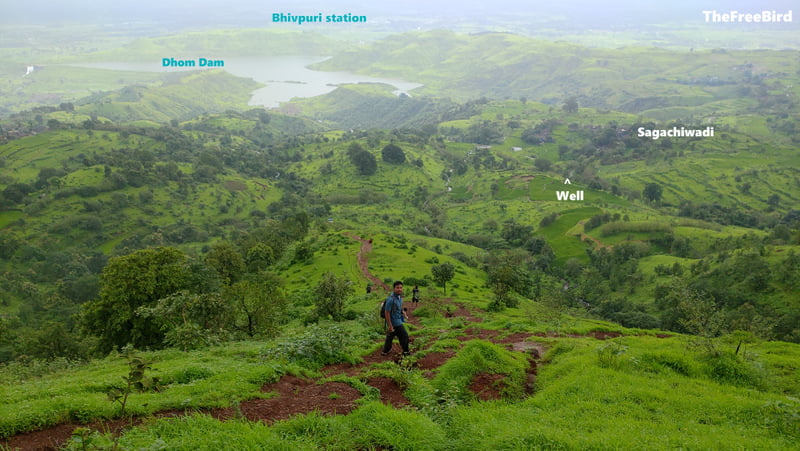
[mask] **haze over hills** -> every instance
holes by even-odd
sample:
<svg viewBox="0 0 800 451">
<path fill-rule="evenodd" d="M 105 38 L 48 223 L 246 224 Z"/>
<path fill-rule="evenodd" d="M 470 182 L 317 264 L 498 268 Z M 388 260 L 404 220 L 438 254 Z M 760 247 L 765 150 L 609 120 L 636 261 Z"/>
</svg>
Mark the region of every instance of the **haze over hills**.
<svg viewBox="0 0 800 451">
<path fill-rule="evenodd" d="M 0 439 L 23 440 L 22 432 L 38 430 L 46 438 L 66 423 L 146 416 L 165 410 L 214 409 L 176 419 L 152 419 L 117 436 L 90 428 L 73 431 L 71 446 L 235 448 L 360 449 L 403 447 L 414 449 L 737 447 L 787 450 L 799 436 L 800 250 L 800 58 L 788 23 L 766 32 L 721 29 L 687 37 L 689 27 L 669 27 L 701 7 L 679 1 L 656 16 L 641 3 L 617 2 L 600 9 L 573 2 L 534 9 L 519 2 L 444 4 L 425 2 L 335 5 L 370 15 L 369 28 L 264 26 L 273 8 L 301 14 L 299 6 L 232 1 L 223 11 L 213 3 L 147 2 L 94 8 L 79 3 L 63 17 L 45 14 L 23 24 L 63 22 L 41 35 L 3 36 L 0 53 L 14 63 L 0 73 Z M 293 99 L 272 110 L 247 105 L 259 84 L 216 67 L 211 70 L 118 71 L 65 65 L 80 62 L 158 62 L 162 57 L 227 59 L 278 55 L 332 56 L 313 68 L 367 74 L 423 84 L 401 95 L 387 83 L 345 83 L 323 96 Z M 422 287 L 423 299 L 412 315 L 413 355 L 397 364 L 379 354 L 384 331 L 375 316 L 384 287 L 395 280 Z M 96 25 L 130 20 L 117 32 L 74 34 L 78 18 Z M 1 7 L 20 20 L 50 2 Z M 312 413 L 332 403 L 348 416 Z M 637 31 L 650 19 L 668 31 Z M 648 33 L 660 34 L 665 48 L 652 48 Z M 722 2 L 701 8 L 749 8 Z M 535 16 L 550 27 L 534 33 Z M 716 46 L 733 34 L 730 49 Z M 290 78 L 263 83 L 304 83 Z M 313 12 L 330 6 L 306 3 Z M 392 420 L 376 430 L 376 418 Z"/>
</svg>

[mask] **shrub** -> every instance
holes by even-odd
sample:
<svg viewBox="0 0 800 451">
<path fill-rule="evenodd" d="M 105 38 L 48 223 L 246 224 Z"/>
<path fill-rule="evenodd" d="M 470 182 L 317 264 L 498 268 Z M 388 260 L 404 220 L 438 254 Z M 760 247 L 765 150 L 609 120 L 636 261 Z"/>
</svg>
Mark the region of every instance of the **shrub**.
<svg viewBox="0 0 800 451">
<path fill-rule="evenodd" d="M 690 376 L 697 373 L 696 364 L 686 357 L 682 355 L 676 355 L 665 353 L 652 353 L 648 352 L 641 355 L 638 359 L 639 367 L 644 371 L 656 373 L 662 373 L 666 371 L 671 371 L 686 376 Z"/>
<path fill-rule="evenodd" d="M 413 286 L 425 287 L 429 287 L 429 280 L 425 278 L 418 278 L 413 276 L 411 277 L 405 277 L 402 279 L 404 286 L 413 288 Z"/>
<path fill-rule="evenodd" d="M 718 353 L 720 354 L 706 356 L 705 360 L 706 372 L 711 379 L 716 381 L 722 383 L 745 387 L 758 388 L 762 388 L 764 384 L 762 374 L 755 368 L 739 357 L 728 353 Z"/>
<path fill-rule="evenodd" d="M 299 335 L 286 337 L 278 341 L 276 345 L 265 352 L 265 357 L 269 359 L 282 360 L 315 367 L 321 367 L 328 364 L 343 362 L 356 363 L 355 349 L 367 343 L 371 343 L 368 330 L 362 327 L 346 327 L 339 323 L 320 323 Z"/>
<path fill-rule="evenodd" d="M 621 356 L 626 353 L 628 349 L 627 347 L 616 342 L 610 342 L 601 346 L 597 349 L 598 365 L 603 368 L 609 368 L 618 370 L 622 368 L 623 362 Z"/>
<path fill-rule="evenodd" d="M 211 377 L 214 373 L 209 369 L 205 367 L 191 366 L 184 369 L 178 373 L 174 377 L 173 382 L 179 384 L 187 384 L 196 380 L 200 380 L 205 379 Z"/>
<path fill-rule="evenodd" d="M 329 272 L 325 274 L 315 289 L 316 309 L 319 316 L 323 318 L 329 315 L 332 319 L 342 319 L 345 305 L 348 298 L 353 295 L 353 289 L 351 281 L 342 277 L 339 277 Z"/>
</svg>

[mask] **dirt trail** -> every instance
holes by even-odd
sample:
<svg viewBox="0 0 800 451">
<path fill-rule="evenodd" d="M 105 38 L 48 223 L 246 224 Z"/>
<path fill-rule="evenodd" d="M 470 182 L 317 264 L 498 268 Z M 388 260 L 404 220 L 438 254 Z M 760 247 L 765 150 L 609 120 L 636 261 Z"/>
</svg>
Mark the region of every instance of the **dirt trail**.
<svg viewBox="0 0 800 451">
<path fill-rule="evenodd" d="M 275 394 L 272 398 L 247 400 L 232 408 L 201 410 L 221 420 L 240 418 L 269 423 L 316 411 L 325 414 L 347 414 L 357 407 L 356 402 L 362 395 L 351 386 L 340 382 L 320 382 L 285 374 L 277 382 L 264 385 L 261 391 Z M 536 374 L 538 357 L 544 354 L 544 346 L 527 340 L 534 334 L 518 333 L 505 336 L 500 332 L 476 327 L 482 319 L 478 317 L 463 304 L 455 303 L 452 298 L 442 298 L 437 301 L 454 307 L 448 316 L 461 317 L 475 326 L 465 328 L 459 340 L 485 339 L 504 346 L 510 349 L 528 354 L 530 363 L 528 388 L 532 390 Z M 377 377 L 367 377 L 363 374 L 375 363 L 385 362 L 388 358 L 399 361 L 401 355 L 399 344 L 395 341 L 392 355 L 383 357 L 379 346 L 358 364 L 341 363 L 326 366 L 321 371 L 324 377 L 343 375 L 359 378 L 369 385 L 378 389 L 381 401 L 400 409 L 409 404 L 399 384 L 392 379 Z M 131 421 L 118 419 L 106 422 L 95 422 L 88 425 L 62 424 L 43 430 L 17 435 L 0 442 L 11 449 L 33 450 L 56 449 L 66 443 L 76 427 L 88 427 L 99 430 L 119 432 L 124 427 L 142 422 L 145 418 L 135 418 Z M 497 375 L 478 374 L 470 386 L 480 399 L 499 399 L 502 382 Z M 414 364 L 429 378 L 435 377 L 435 369 L 442 365 L 455 355 L 455 351 L 427 353 Z M 372 249 L 372 241 L 356 236 L 351 237 L 362 243 L 358 256 L 358 265 L 362 272 L 374 285 L 389 291 L 389 287 L 378 278 L 369 272 L 368 256 Z M 194 411 L 173 411 L 155 413 L 154 417 L 182 416 Z M 412 324 L 419 328 L 419 320 L 412 315 L 417 306 L 407 302 Z M 424 353 L 424 349 L 416 349 L 412 340 L 412 351 Z M 433 346 L 435 339 L 426 345 Z"/>
<path fill-rule="evenodd" d="M 352 238 L 362 243 L 361 247 L 357 256 L 358 265 L 363 275 L 369 279 L 372 283 L 373 287 L 378 286 L 387 291 L 391 289 L 383 281 L 369 272 L 368 255 L 372 250 L 372 239 L 364 239 L 357 235 L 351 235 Z"/>
</svg>

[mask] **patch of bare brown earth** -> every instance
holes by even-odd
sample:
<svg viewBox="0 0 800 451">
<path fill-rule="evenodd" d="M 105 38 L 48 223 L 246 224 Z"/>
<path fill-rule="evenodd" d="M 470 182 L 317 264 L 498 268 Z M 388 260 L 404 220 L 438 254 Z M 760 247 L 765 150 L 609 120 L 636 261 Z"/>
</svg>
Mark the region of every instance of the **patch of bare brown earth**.
<svg viewBox="0 0 800 451">
<path fill-rule="evenodd" d="M 432 352 L 427 354 L 416 362 L 416 367 L 422 370 L 432 370 L 437 368 L 443 365 L 451 358 L 455 355 L 455 351 L 450 351 L 446 352 Z"/>
<path fill-rule="evenodd" d="M 383 403 L 392 405 L 396 408 L 400 408 L 409 405 L 408 399 L 403 395 L 403 391 L 399 384 L 395 381 L 393 379 L 381 377 L 372 377 L 367 379 L 367 384 L 378 389 L 380 392 L 381 397 L 380 398 Z"/>
<path fill-rule="evenodd" d="M 242 416 L 253 421 L 261 421 L 268 423 L 315 411 L 328 415 L 341 414 L 347 414 L 355 409 L 355 401 L 362 396 L 357 390 L 346 384 L 339 382 L 327 382 L 320 385 L 312 380 L 304 379 L 289 375 L 285 375 L 278 382 L 263 387 L 261 391 L 274 392 L 278 395 L 269 399 L 257 399 L 240 402 L 239 409 Z M 226 408 L 223 412 L 230 410 Z"/>
<path fill-rule="evenodd" d="M 473 378 L 469 388 L 478 398 L 485 401 L 501 399 L 501 392 L 505 385 L 504 380 L 506 376 L 502 374 L 484 373 L 477 373 Z"/>
</svg>

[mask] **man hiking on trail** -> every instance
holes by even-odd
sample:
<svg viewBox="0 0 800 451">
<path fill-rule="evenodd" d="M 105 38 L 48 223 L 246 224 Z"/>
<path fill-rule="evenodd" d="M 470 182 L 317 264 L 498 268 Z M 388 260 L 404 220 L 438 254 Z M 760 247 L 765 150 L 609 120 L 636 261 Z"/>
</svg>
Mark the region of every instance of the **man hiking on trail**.
<svg viewBox="0 0 800 451">
<path fill-rule="evenodd" d="M 384 303 L 383 310 L 383 314 L 388 328 L 386 338 L 382 352 L 384 356 L 390 353 L 392 346 L 393 338 L 397 336 L 401 346 L 404 355 L 409 355 L 409 338 L 408 333 L 403 325 L 407 317 L 403 308 L 403 301 L 402 297 L 403 291 L 403 284 L 400 280 L 393 283 L 393 292 L 389 295 Z"/>
</svg>

